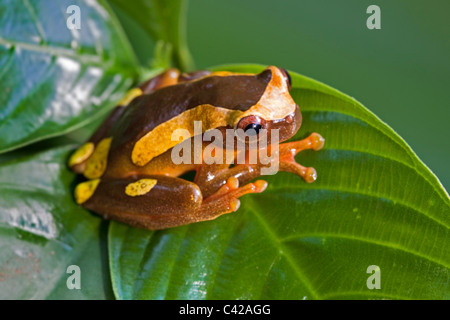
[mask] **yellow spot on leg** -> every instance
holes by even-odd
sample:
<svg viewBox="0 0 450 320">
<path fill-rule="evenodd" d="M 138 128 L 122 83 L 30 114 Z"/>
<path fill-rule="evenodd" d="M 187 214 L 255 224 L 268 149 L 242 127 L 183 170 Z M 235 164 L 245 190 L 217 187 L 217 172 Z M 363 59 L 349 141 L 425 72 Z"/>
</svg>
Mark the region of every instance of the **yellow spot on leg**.
<svg viewBox="0 0 450 320">
<path fill-rule="evenodd" d="M 146 194 L 147 193 L 157 184 L 157 180 L 153 179 L 141 179 L 137 181 L 132 183 L 131 183 L 126 186 L 125 192 L 128 196 L 132 196 L 132 197 Z"/>
<path fill-rule="evenodd" d="M 69 160 L 69 166 L 71 167 L 81 163 L 90 157 L 94 151 L 94 144 L 91 142 L 87 142 L 75 151 L 72 155 Z"/>
<path fill-rule="evenodd" d="M 74 193 L 77 204 L 81 204 L 87 201 L 94 193 L 97 187 L 100 182 L 100 179 L 94 179 L 96 180 L 92 180 L 81 183 L 76 186 L 75 191 Z"/>
<path fill-rule="evenodd" d="M 112 139 L 111 136 L 110 138 L 106 138 L 100 141 L 96 147 L 94 151 L 87 164 L 86 168 L 84 172 L 84 176 L 89 179 L 95 179 L 101 177 L 106 169 L 107 163 L 107 159 Z"/>
<path fill-rule="evenodd" d="M 138 96 L 142 95 L 143 91 L 139 88 L 134 88 L 130 90 L 129 90 L 125 96 L 118 104 L 120 106 L 127 106 L 132 100 Z"/>
</svg>

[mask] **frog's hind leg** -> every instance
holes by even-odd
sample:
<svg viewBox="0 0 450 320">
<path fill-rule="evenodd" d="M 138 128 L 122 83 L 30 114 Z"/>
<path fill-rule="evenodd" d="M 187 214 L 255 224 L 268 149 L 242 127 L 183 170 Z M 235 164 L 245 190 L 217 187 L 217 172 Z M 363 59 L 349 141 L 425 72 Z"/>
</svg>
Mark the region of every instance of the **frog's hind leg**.
<svg viewBox="0 0 450 320">
<path fill-rule="evenodd" d="M 159 175 L 140 175 L 123 179 L 96 179 L 81 183 L 75 189 L 75 199 L 80 205 L 101 215 L 105 218 L 119 221 L 135 227 L 153 230 L 173 227 L 201 221 L 214 219 L 223 214 L 236 211 L 239 206 L 238 197 L 248 193 L 261 192 L 265 187 L 264 183 L 258 182 L 240 187 L 238 182 L 231 179 L 214 194 L 204 199 L 200 189 L 195 183 L 178 178 Z"/>
<path fill-rule="evenodd" d="M 239 185 L 239 180 L 234 177 L 230 177 L 225 184 L 214 193 L 204 199 L 202 205 L 199 209 L 197 215 L 203 220 L 211 220 L 223 214 L 237 211 L 240 205 L 239 198 L 246 194 L 263 192 L 267 186 L 267 182 L 262 180 L 258 180 L 252 183 L 249 183 L 241 187 Z"/>
<path fill-rule="evenodd" d="M 81 183 L 75 189 L 75 199 L 78 204 L 106 218 L 118 221 L 132 226 L 151 230 L 168 228 L 189 223 L 196 220 L 192 213 L 198 210 L 202 202 L 202 193 L 196 184 L 179 178 L 156 175 L 139 175 L 122 179 L 96 179 Z"/>
</svg>

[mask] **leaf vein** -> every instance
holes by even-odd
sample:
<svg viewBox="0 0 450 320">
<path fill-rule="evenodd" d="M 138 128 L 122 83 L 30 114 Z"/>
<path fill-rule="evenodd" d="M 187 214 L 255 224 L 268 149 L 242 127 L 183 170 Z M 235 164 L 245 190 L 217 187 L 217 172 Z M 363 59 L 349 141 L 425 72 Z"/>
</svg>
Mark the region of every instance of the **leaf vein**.
<svg viewBox="0 0 450 320">
<path fill-rule="evenodd" d="M 255 210 L 250 209 L 249 211 L 253 213 L 253 214 L 258 220 L 262 226 L 267 232 L 267 234 L 274 242 L 278 244 L 279 248 L 279 254 L 284 256 L 289 264 L 291 266 L 298 278 L 300 280 L 316 299 L 318 299 L 318 294 L 313 289 L 310 284 L 305 278 L 302 272 L 294 262 L 291 256 L 287 252 L 287 250 L 283 250 L 283 244 L 274 232 L 270 228 L 268 224 L 265 220 L 262 215 Z M 253 198 L 250 199 L 254 202 Z"/>
<path fill-rule="evenodd" d="M 372 243 L 377 245 L 386 247 L 397 250 L 403 251 L 410 254 L 414 255 L 432 262 L 436 264 L 440 265 L 450 270 L 450 266 L 441 261 L 435 259 L 431 257 L 412 250 L 407 249 L 407 248 L 400 245 L 395 245 L 395 244 L 383 241 L 379 241 L 375 239 L 369 239 L 360 237 L 353 235 L 341 234 L 337 234 L 321 232 L 316 233 L 308 233 L 298 234 L 290 236 L 280 239 L 281 242 L 287 242 L 309 237 L 324 237 L 345 239 L 350 240 L 354 240 L 368 243 Z"/>
</svg>

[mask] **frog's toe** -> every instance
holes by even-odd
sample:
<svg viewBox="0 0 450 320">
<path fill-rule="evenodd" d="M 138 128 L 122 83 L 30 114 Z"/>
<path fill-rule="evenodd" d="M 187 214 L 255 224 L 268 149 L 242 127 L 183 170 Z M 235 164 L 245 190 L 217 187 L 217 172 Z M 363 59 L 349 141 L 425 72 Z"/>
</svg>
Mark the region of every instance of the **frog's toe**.
<svg viewBox="0 0 450 320">
<path fill-rule="evenodd" d="M 232 177 L 228 178 L 225 184 L 216 192 L 213 195 L 217 197 L 218 196 L 225 194 L 231 191 L 239 188 L 239 180 L 235 177 Z"/>
<path fill-rule="evenodd" d="M 317 173 L 315 169 L 311 167 L 305 167 L 299 164 L 295 161 L 295 157 L 299 152 L 303 150 L 310 149 L 317 151 L 323 148 L 325 140 L 319 133 L 313 133 L 305 139 L 299 141 L 295 141 L 282 144 L 279 146 L 280 150 L 280 170 L 294 173 L 300 176 L 308 183 L 314 182 L 317 178 Z"/>
<path fill-rule="evenodd" d="M 260 193 L 264 191 L 267 187 L 268 183 L 262 180 L 258 180 L 252 183 L 249 183 L 239 188 L 239 183 L 238 178 L 232 177 L 227 180 L 226 184 L 221 187 L 217 192 L 206 198 L 202 201 L 205 205 L 215 203 L 220 206 L 226 207 L 228 212 L 233 212 L 237 211 L 240 205 L 240 201 L 237 199 L 246 194 L 255 193 Z"/>
<path fill-rule="evenodd" d="M 292 158 L 300 152 L 300 151 L 310 149 L 317 151 L 323 148 L 325 140 L 320 134 L 314 132 L 306 138 L 302 140 L 289 142 L 285 143 L 279 145 L 280 158 Z"/>
<path fill-rule="evenodd" d="M 311 146 L 313 150 L 317 151 L 323 148 L 325 141 L 325 139 L 319 134 L 314 132 L 306 139 L 309 139 Z"/>
<path fill-rule="evenodd" d="M 315 181 L 317 178 L 317 174 L 316 170 L 312 167 L 305 167 L 295 162 L 295 160 L 291 160 L 293 161 L 280 161 L 280 170 L 283 171 L 290 172 L 298 175 L 302 177 L 307 183 L 311 183 Z"/>
<path fill-rule="evenodd" d="M 308 167 L 308 169 L 307 167 L 303 176 L 302 176 L 304 180 L 308 183 L 310 183 L 314 182 L 317 178 L 317 174 L 316 170 L 312 167 Z"/>
</svg>

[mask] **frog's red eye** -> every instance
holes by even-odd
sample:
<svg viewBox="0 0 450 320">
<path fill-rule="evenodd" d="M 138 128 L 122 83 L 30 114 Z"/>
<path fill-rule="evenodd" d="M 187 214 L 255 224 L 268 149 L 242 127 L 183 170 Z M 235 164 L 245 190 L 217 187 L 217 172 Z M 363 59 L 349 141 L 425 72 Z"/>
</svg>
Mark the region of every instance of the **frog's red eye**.
<svg viewBox="0 0 450 320">
<path fill-rule="evenodd" d="M 254 115 L 250 115 L 243 118 L 239 121 L 236 127 L 238 129 L 242 129 L 246 134 L 247 135 L 258 135 L 260 131 L 260 130 L 265 129 L 266 125 L 265 120 L 259 117 Z"/>
<path fill-rule="evenodd" d="M 285 69 L 281 68 L 279 68 L 281 72 L 282 72 L 285 77 L 288 84 L 288 89 L 291 90 L 292 84 L 292 80 L 290 75 Z"/>
</svg>

